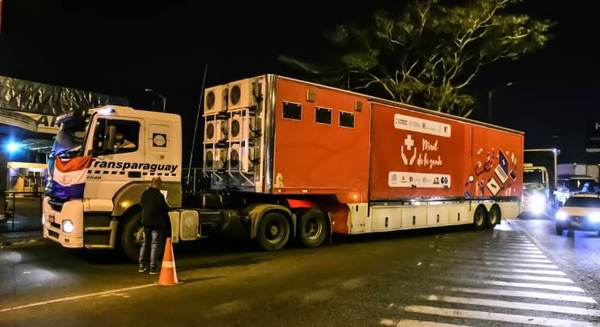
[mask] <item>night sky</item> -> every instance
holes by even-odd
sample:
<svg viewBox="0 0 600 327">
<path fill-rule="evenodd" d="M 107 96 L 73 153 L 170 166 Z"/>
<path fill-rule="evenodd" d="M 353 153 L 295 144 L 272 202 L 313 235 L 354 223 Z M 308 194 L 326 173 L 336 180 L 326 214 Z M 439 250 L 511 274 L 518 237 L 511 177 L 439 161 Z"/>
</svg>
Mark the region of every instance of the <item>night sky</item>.
<svg viewBox="0 0 600 327">
<path fill-rule="evenodd" d="M 134 107 L 148 107 L 153 99 L 142 90 L 149 87 L 167 96 L 167 111 L 182 114 L 185 122 L 184 133 L 191 135 L 201 88 L 204 65 L 208 63 L 207 86 L 264 73 L 274 73 L 293 76 L 297 75 L 275 60 L 280 53 L 305 58 L 318 58 L 325 44 L 322 37 L 323 29 L 350 20 L 365 20 L 373 9 L 380 8 L 393 9 L 401 6 L 402 1 L 370 1 L 359 6 L 346 1 L 335 3 L 313 1 L 260 3 L 256 1 L 239 4 L 223 0 L 209 9 L 203 1 L 164 1 L 160 2 L 37 0 L 4 0 L 3 27 L 0 36 L 0 75 L 128 97 Z M 562 151 L 560 160 L 564 162 L 583 161 L 585 156 L 586 128 L 590 121 L 600 120 L 600 83 L 598 79 L 600 64 L 597 47 L 598 18 L 593 2 L 528 0 L 518 6 L 518 10 L 537 18 L 547 18 L 557 22 L 552 31 L 554 38 L 545 49 L 514 62 L 502 62 L 486 68 L 471 88 L 480 101 L 474 119 L 487 119 L 487 91 L 513 81 L 513 86 L 496 88 L 493 99 L 493 123 L 525 131 L 527 147 L 559 146 Z"/>
</svg>

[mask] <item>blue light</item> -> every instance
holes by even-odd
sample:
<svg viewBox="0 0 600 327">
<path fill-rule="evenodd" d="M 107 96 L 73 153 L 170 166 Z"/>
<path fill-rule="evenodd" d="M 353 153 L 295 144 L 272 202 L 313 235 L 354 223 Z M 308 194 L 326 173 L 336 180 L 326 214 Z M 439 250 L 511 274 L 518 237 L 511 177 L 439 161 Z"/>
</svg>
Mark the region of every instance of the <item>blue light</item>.
<svg viewBox="0 0 600 327">
<path fill-rule="evenodd" d="M 594 212 L 589 215 L 589 218 L 592 223 L 599 223 L 600 221 L 600 212 Z"/>
<path fill-rule="evenodd" d="M 19 143 L 12 141 L 11 141 L 6 144 L 6 150 L 11 154 L 18 151 L 23 145 Z"/>
</svg>

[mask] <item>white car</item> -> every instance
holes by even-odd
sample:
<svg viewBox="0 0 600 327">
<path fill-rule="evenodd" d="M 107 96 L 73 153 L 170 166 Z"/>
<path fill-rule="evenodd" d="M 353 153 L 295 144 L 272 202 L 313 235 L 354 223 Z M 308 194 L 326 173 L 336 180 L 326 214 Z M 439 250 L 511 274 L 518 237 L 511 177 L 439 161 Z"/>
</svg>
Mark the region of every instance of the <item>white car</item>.
<svg viewBox="0 0 600 327">
<path fill-rule="evenodd" d="M 577 193 L 567 199 L 563 207 L 557 211 L 555 215 L 556 225 L 556 231 L 558 235 L 562 235 L 564 229 L 573 230 L 595 231 L 600 233 L 600 193 Z"/>
</svg>

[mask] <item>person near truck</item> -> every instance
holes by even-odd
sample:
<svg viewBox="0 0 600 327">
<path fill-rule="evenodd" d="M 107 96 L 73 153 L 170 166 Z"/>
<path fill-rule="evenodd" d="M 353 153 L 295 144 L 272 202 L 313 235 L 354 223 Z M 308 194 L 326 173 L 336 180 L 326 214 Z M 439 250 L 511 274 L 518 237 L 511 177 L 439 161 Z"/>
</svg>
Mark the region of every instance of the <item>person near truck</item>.
<svg viewBox="0 0 600 327">
<path fill-rule="evenodd" d="M 149 270 L 149 274 L 158 274 L 159 270 L 158 263 L 161 256 L 164 245 L 165 236 L 169 234 L 170 223 L 168 214 L 169 208 L 165 198 L 160 190 L 161 186 L 161 181 L 160 177 L 154 177 L 150 187 L 142 193 L 141 199 L 142 213 L 142 224 L 144 228 L 144 240 L 139 252 L 139 272 L 145 272 Z"/>
</svg>

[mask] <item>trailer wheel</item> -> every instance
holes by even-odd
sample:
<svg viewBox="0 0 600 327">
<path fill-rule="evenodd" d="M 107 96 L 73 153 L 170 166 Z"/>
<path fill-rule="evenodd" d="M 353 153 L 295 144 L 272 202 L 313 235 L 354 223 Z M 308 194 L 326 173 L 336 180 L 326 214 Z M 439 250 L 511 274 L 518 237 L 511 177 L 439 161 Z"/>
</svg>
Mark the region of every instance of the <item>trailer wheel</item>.
<svg viewBox="0 0 600 327">
<path fill-rule="evenodd" d="M 290 225 L 288 220 L 282 213 L 276 212 L 268 212 L 261 218 L 257 232 L 257 240 L 259 245 L 263 250 L 270 251 L 275 251 L 280 249 L 286 245 L 290 236 Z"/>
<path fill-rule="evenodd" d="M 473 220 L 473 227 L 476 229 L 482 229 L 485 227 L 485 223 L 487 219 L 487 211 L 484 206 L 480 205 L 476 209 L 474 213 Z"/>
<path fill-rule="evenodd" d="M 298 237 L 300 242 L 304 247 L 313 248 L 320 246 L 326 238 L 328 232 L 328 228 L 325 215 L 322 211 L 316 208 L 312 208 L 301 214 L 298 231 Z"/>
<path fill-rule="evenodd" d="M 139 254 L 139 250 L 143 241 L 143 227 L 141 224 L 141 212 L 137 211 L 126 221 L 121 231 L 121 247 L 123 252 L 128 259 L 137 263 Z"/>
<path fill-rule="evenodd" d="M 491 228 L 492 228 L 500 222 L 501 217 L 501 213 L 500 209 L 498 205 L 494 204 L 487 215 L 487 219 L 485 220 L 486 224 L 486 227 Z"/>
</svg>

